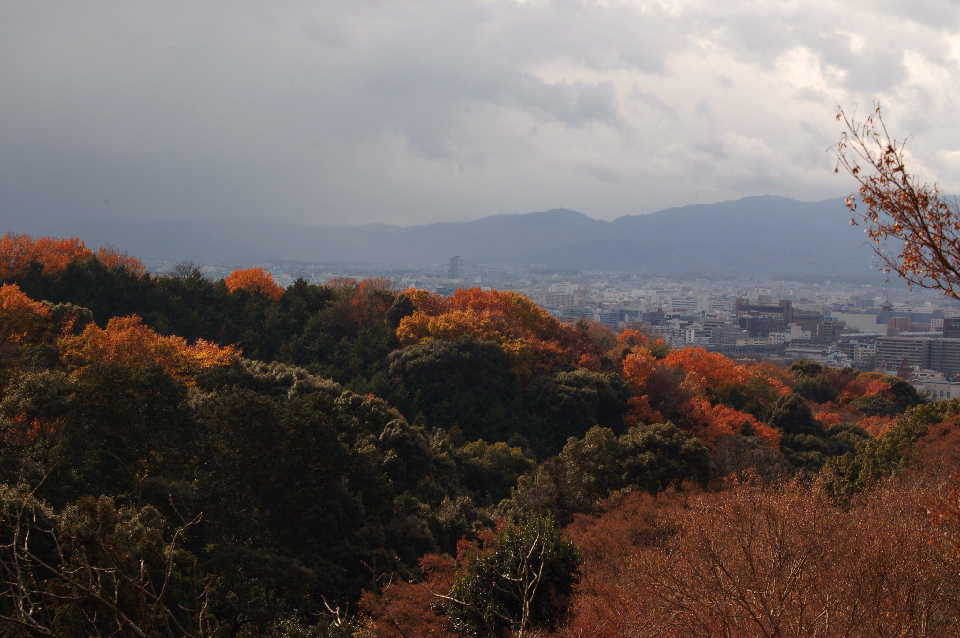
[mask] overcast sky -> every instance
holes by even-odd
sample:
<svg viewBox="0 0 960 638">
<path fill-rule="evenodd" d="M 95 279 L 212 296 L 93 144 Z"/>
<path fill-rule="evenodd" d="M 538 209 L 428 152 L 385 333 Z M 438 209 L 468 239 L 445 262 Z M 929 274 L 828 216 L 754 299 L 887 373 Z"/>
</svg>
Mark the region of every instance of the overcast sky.
<svg viewBox="0 0 960 638">
<path fill-rule="evenodd" d="M 917 167 L 952 191 L 960 188 L 960 129 L 956 99 L 960 65 L 960 7 L 954 0 L 799 1 L 455 0 L 0 0 L 0 214 L 160 217 L 270 218 L 315 224 L 383 222 L 401 224 L 476 218 L 487 214 L 567 207 L 601 218 L 764 193 L 815 200 L 847 193 L 850 181 L 834 174 L 828 148 L 837 138 L 836 105 L 866 110 L 879 99 L 897 135 L 909 134 Z"/>
</svg>

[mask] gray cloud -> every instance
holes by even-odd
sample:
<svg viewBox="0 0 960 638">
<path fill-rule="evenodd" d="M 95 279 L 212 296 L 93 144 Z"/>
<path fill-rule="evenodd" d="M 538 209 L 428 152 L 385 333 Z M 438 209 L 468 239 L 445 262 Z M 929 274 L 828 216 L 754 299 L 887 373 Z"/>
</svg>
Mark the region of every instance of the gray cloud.
<svg viewBox="0 0 960 638">
<path fill-rule="evenodd" d="M 672 205 L 767 193 L 815 199 L 845 192 L 851 185 L 833 175 L 825 149 L 837 135 L 831 112 L 837 104 L 866 106 L 880 98 L 900 131 L 914 136 L 911 146 L 923 169 L 946 180 L 958 168 L 960 141 L 950 89 L 960 61 L 960 35 L 955 2 L 889 3 L 812 1 L 803 3 L 607 0 L 420 0 L 414 3 L 379 0 L 280 0 L 276 2 L 155 0 L 61 2 L 0 0 L 0 86 L 5 87 L 0 122 L 0 208 L 11 217 L 98 216 L 272 218 L 311 223 L 410 223 L 563 206 L 606 217 Z"/>
</svg>

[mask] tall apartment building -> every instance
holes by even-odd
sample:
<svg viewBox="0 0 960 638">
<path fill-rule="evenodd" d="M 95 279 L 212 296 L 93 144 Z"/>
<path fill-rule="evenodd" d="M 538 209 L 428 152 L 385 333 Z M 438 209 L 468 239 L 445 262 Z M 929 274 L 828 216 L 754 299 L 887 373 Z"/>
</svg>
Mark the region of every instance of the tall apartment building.
<svg viewBox="0 0 960 638">
<path fill-rule="evenodd" d="M 458 279 L 462 277 L 463 273 L 463 259 L 459 256 L 454 256 L 450 258 L 448 265 L 448 277 L 451 279 Z"/>
<path fill-rule="evenodd" d="M 904 363 L 910 366 L 938 371 L 950 378 L 960 372 L 960 338 L 942 338 L 897 336 L 895 337 L 880 337 L 877 341 L 877 353 L 876 358 L 877 366 L 886 370 L 896 370 Z"/>
<path fill-rule="evenodd" d="M 956 374 L 960 373 L 960 338 L 944 338 L 942 339 L 931 339 L 931 345 L 929 367 L 930 369 L 942 372 L 949 378 L 953 378 Z"/>
</svg>

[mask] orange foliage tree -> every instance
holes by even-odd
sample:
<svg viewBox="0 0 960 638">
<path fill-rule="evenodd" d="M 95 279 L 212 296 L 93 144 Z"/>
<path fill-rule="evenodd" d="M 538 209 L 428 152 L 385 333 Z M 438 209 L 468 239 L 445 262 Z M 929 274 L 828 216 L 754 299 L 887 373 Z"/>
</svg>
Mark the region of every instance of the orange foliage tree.
<svg viewBox="0 0 960 638">
<path fill-rule="evenodd" d="M 671 351 L 664 359 L 664 365 L 681 370 L 685 373 L 685 383 L 693 390 L 699 393 L 704 392 L 708 389 L 726 385 L 744 385 L 750 377 L 750 373 L 746 367 L 738 364 L 731 359 L 719 353 L 711 352 L 701 347 L 690 347 Z"/>
<path fill-rule="evenodd" d="M 68 238 L 62 239 L 45 237 L 34 239 L 29 235 L 5 233 L 0 239 L 0 278 L 8 279 L 25 275 L 33 263 L 40 264 L 43 274 L 52 275 L 60 273 L 74 260 L 92 256 L 91 252 L 79 238 Z"/>
<path fill-rule="evenodd" d="M 632 408 L 627 420 L 633 424 L 658 422 L 664 420 L 663 415 L 653 407 L 651 399 L 651 390 L 649 382 L 659 367 L 659 363 L 652 353 L 645 347 L 634 347 L 631 353 L 626 355 L 623 361 L 623 375 L 633 390 L 633 394 L 628 400 L 628 405 Z"/>
<path fill-rule="evenodd" d="M 817 421 L 819 421 L 824 428 L 828 428 L 839 425 L 851 419 L 850 417 L 839 411 L 832 409 L 823 409 L 820 411 L 815 411 L 815 417 Z"/>
<path fill-rule="evenodd" d="M 404 346 L 432 338 L 449 340 L 465 337 L 494 341 L 517 361 L 521 369 L 531 370 L 538 367 L 550 367 L 563 363 L 588 363 L 595 360 L 588 355 L 600 355 L 599 350 L 586 333 L 575 326 L 563 324 L 525 296 L 512 292 L 475 288 L 458 290 L 451 296 L 446 298 L 419 291 L 412 290 L 405 292 L 415 306 L 414 313 L 402 319 L 397 329 L 397 337 Z"/>
<path fill-rule="evenodd" d="M 182 337 L 160 335 L 144 324 L 139 316 L 134 315 L 126 317 L 116 317 L 109 320 L 105 329 L 92 323 L 86 326 L 81 334 L 62 337 L 59 342 L 64 361 L 77 368 L 94 363 L 110 363 L 137 368 L 159 367 L 178 380 L 190 384 L 202 369 L 231 365 L 240 357 L 240 350 L 234 346 L 222 347 L 199 338 L 192 346 Z"/>
<path fill-rule="evenodd" d="M 885 434 L 897 424 L 897 418 L 890 416 L 870 416 L 864 417 L 857 421 L 856 425 L 861 428 L 875 438 L 879 438 Z"/>
<path fill-rule="evenodd" d="M 847 404 L 859 398 L 881 395 L 883 395 L 891 389 L 891 383 L 889 379 L 880 373 L 872 372 L 861 373 L 845 385 L 837 401 L 842 405 Z"/>
<path fill-rule="evenodd" d="M 70 263 L 77 260 L 95 258 L 111 269 L 122 268 L 140 277 L 146 273 L 146 269 L 142 262 L 135 258 L 110 248 L 101 248 L 95 253 L 88 248 L 80 238 L 60 238 L 42 237 L 34 239 L 31 235 L 6 233 L 0 237 L 0 279 L 13 279 L 27 275 L 32 264 L 38 264 L 44 275 L 57 275 L 67 268 Z"/>
<path fill-rule="evenodd" d="M 766 398 L 782 396 L 790 392 L 782 380 L 783 376 L 763 366 L 751 366 L 739 364 L 725 356 L 697 347 L 669 351 L 662 359 L 657 359 L 646 345 L 636 345 L 623 360 L 623 375 L 633 390 L 633 396 L 629 400 L 631 410 L 627 420 L 632 423 L 650 423 L 672 418 L 678 426 L 688 428 L 707 445 L 714 446 L 722 436 L 735 434 L 757 436 L 776 449 L 781 437 L 779 432 L 750 414 L 721 403 L 715 398 L 749 391 Z"/>
<path fill-rule="evenodd" d="M 694 424 L 693 433 L 702 441 L 709 446 L 714 446 L 720 437 L 727 435 L 742 435 L 757 436 L 774 448 L 778 448 L 781 438 L 781 433 L 776 429 L 760 421 L 750 414 L 719 404 L 712 404 L 704 398 L 696 398 L 691 401 L 690 412 Z"/>
<path fill-rule="evenodd" d="M 279 301 L 285 290 L 275 282 L 271 274 L 262 268 L 255 267 L 247 269 L 239 269 L 232 272 L 223 281 L 231 293 L 240 290 L 261 294 L 275 301 Z"/>
<path fill-rule="evenodd" d="M 46 304 L 32 300 L 15 284 L 0 285 L 0 342 L 8 342 L 19 343 L 25 341 L 37 341 L 50 327 L 49 316 L 51 311 Z"/>
<path fill-rule="evenodd" d="M 606 352 L 606 356 L 615 364 L 622 364 L 627 356 L 641 347 L 658 359 L 663 358 L 669 352 L 669 348 L 663 338 L 652 338 L 638 330 L 627 328 L 617 335 L 616 344 Z"/>
</svg>

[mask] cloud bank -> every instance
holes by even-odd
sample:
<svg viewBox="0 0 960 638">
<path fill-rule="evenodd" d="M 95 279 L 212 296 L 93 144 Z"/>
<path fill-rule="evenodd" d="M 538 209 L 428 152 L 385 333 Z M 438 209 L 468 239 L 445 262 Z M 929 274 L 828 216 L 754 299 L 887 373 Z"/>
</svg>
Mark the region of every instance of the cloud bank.
<svg viewBox="0 0 960 638">
<path fill-rule="evenodd" d="M 909 135 L 916 168 L 954 192 L 960 189 L 960 139 L 953 85 L 960 69 L 960 7 L 957 2 L 786 1 L 448 0 L 278 0 L 274 2 L 153 0 L 63 2 L 2 0 L 0 31 L 0 208 L 10 217 L 186 217 L 225 220 L 276 219 L 308 224 L 412 223 L 473 218 L 493 213 L 568 207 L 606 218 L 684 204 L 768 193 L 810 200 L 836 196 L 852 186 L 833 172 L 828 148 L 839 133 L 832 116 L 837 105 L 867 111 L 875 98 L 883 104 L 895 133 Z"/>
</svg>

